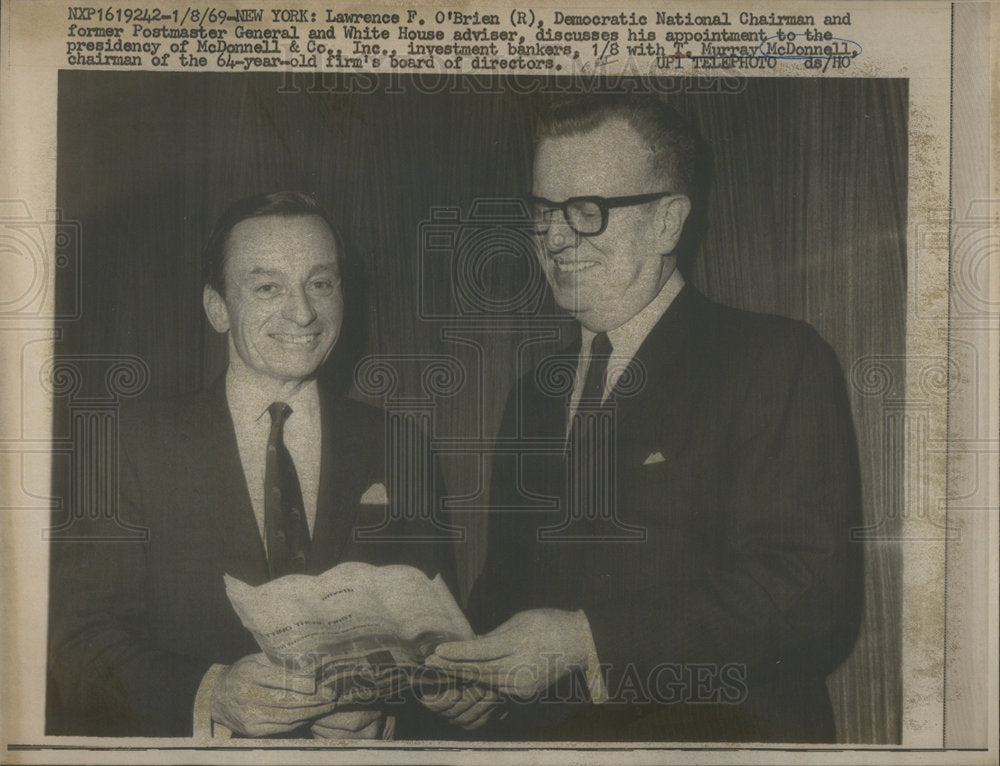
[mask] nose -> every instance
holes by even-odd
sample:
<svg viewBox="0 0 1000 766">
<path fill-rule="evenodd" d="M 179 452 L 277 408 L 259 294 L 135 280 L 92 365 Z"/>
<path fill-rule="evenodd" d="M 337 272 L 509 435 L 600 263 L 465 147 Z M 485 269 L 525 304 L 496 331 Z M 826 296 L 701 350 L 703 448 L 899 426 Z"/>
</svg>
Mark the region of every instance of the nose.
<svg viewBox="0 0 1000 766">
<path fill-rule="evenodd" d="M 543 239 L 547 252 L 554 253 L 575 245 L 578 235 L 567 223 L 561 211 L 556 210 L 552 214 L 549 227 L 543 234 Z"/>
<path fill-rule="evenodd" d="M 317 313 L 314 308 L 303 288 L 290 292 L 283 306 L 282 313 L 284 318 L 295 323 L 300 326 L 306 327 L 316 319 Z"/>
</svg>

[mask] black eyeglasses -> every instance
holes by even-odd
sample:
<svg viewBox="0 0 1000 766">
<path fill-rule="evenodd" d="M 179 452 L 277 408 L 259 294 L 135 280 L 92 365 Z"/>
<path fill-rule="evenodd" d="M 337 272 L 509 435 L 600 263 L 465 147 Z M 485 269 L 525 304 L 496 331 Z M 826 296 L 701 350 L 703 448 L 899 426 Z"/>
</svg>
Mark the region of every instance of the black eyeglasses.
<svg viewBox="0 0 1000 766">
<path fill-rule="evenodd" d="M 593 236 L 604 232 L 608 224 L 609 210 L 616 208 L 634 206 L 654 201 L 672 195 L 671 191 L 608 198 L 595 196 L 572 197 L 561 203 L 530 195 L 526 198 L 533 217 L 535 231 L 540 234 L 547 232 L 551 225 L 552 217 L 556 210 L 562 211 L 564 219 L 572 230 L 583 236 Z"/>
</svg>

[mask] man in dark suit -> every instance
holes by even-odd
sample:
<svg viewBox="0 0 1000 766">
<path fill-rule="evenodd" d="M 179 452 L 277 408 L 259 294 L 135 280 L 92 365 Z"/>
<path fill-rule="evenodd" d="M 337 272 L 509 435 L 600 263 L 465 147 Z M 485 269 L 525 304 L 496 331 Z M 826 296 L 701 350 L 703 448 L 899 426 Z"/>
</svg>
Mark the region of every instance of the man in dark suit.
<svg viewBox="0 0 1000 766">
<path fill-rule="evenodd" d="M 304 687 L 263 656 L 229 604 L 222 577 L 227 573 L 254 586 L 286 573 L 319 573 L 343 561 L 410 564 L 453 581 L 453 556 L 448 543 L 358 541 L 355 529 L 380 525 L 386 513 L 384 422 L 379 411 L 318 386 L 317 374 L 341 335 L 352 270 L 337 229 L 311 197 L 290 191 L 242 199 L 222 214 L 206 250 L 204 306 L 213 328 L 228 335 L 229 363 L 226 375 L 201 392 L 143 406 L 121 416 L 119 448 L 120 480 L 118 519 L 148 532 L 143 542 L 99 542 L 103 525 L 115 524 L 114 513 L 93 513 L 89 540 L 53 546 L 50 674 L 65 715 L 49 724 L 50 733 L 166 736 L 191 735 L 196 704 L 216 722 L 245 735 L 302 734 L 310 727 L 317 736 L 378 736 L 384 734 L 386 715 L 377 708 L 343 710 L 322 690 Z M 393 537 L 418 536 L 431 521 L 398 521 Z"/>
<path fill-rule="evenodd" d="M 850 652 L 861 615 L 860 554 L 849 533 L 860 521 L 860 491 L 855 438 L 840 365 L 831 349 L 803 322 L 739 311 L 712 303 L 685 282 L 677 262 L 690 253 L 694 221 L 703 211 L 707 185 L 705 146 L 690 124 L 655 97 L 590 96 L 557 101 L 541 123 L 535 156 L 532 195 L 540 261 L 557 303 L 579 321 L 579 334 L 571 348 L 522 377 L 510 396 L 496 445 L 487 562 L 471 596 L 470 611 L 478 640 L 440 645 L 432 663 L 462 671 L 482 684 L 436 706 L 447 718 L 476 729 L 486 738 L 656 741 L 832 741 L 836 735 L 825 678 Z M 508 701 L 504 716 L 494 715 L 501 697 Z M 560 362 L 576 374 L 559 376 Z"/>
</svg>

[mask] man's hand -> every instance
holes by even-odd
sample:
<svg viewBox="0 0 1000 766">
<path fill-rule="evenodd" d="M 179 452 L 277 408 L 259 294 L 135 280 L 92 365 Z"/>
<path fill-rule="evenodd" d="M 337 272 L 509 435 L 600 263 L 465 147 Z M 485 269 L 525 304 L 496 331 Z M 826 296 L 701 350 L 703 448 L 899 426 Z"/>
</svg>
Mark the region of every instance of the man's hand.
<svg viewBox="0 0 1000 766">
<path fill-rule="evenodd" d="M 478 685 L 468 685 L 460 689 L 446 688 L 432 692 L 421 692 L 417 697 L 427 708 L 441 716 L 451 723 L 471 731 L 484 725 L 498 708 L 501 701 L 499 693 L 494 689 Z"/>
<path fill-rule="evenodd" d="M 382 732 L 383 711 L 369 707 L 337 711 L 329 714 L 315 721 L 310 728 L 314 738 L 333 739 L 380 739 Z"/>
<path fill-rule="evenodd" d="M 570 672 L 585 667 L 592 640 L 588 621 L 583 613 L 552 609 L 534 609 L 518 613 L 493 631 L 473 640 L 440 644 L 425 664 L 451 671 L 477 683 L 487 685 L 502 693 L 513 697 L 528 698 L 545 689 Z"/>
<path fill-rule="evenodd" d="M 247 736 L 263 736 L 290 731 L 308 722 L 332 713 L 337 705 L 331 691 L 317 687 L 313 677 L 296 676 L 271 662 L 263 653 L 245 656 L 222 672 L 212 691 L 212 719 L 237 733 Z"/>
</svg>

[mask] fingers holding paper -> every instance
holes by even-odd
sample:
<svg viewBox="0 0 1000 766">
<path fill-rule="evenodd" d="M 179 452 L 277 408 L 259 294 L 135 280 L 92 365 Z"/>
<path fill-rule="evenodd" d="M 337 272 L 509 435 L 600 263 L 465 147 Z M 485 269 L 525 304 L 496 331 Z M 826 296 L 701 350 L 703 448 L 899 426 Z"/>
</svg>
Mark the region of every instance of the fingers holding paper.
<svg viewBox="0 0 1000 766">
<path fill-rule="evenodd" d="M 367 707 L 341 710 L 329 714 L 315 721 L 310 728 L 313 738 L 330 739 L 384 739 L 386 718 L 385 714 L 379 709 Z"/>
<path fill-rule="evenodd" d="M 552 609 L 534 609 L 518 613 L 494 630 L 474 640 L 442 643 L 426 661 L 427 665 L 439 668 L 512 697 L 527 698 L 540 692 L 571 672 L 585 667 L 593 644 L 589 624 L 583 612 Z"/>
<path fill-rule="evenodd" d="M 501 703 L 500 693 L 492 688 L 474 684 L 457 688 L 444 688 L 431 693 L 422 693 L 419 698 L 426 707 L 451 723 L 470 731 L 479 728 L 489 721 Z"/>
<path fill-rule="evenodd" d="M 314 678 L 295 675 L 279 665 L 273 663 L 262 653 L 245 656 L 224 670 L 214 686 L 212 693 L 212 718 L 237 733 L 247 736 L 266 736 L 291 731 L 309 722 L 328 715 L 336 710 L 336 701 L 331 690 L 317 685 Z"/>
</svg>

